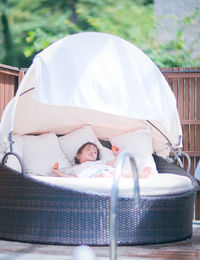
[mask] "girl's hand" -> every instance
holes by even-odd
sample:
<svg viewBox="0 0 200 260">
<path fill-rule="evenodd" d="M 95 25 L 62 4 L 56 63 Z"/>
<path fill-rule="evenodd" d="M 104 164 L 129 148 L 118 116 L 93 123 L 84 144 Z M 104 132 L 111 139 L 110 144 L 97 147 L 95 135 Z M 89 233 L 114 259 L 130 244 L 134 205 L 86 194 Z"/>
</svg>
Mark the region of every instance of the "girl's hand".
<svg viewBox="0 0 200 260">
<path fill-rule="evenodd" d="M 120 152 L 119 148 L 117 146 L 113 145 L 112 148 L 112 152 L 115 153 L 113 154 L 117 156 Z"/>
<path fill-rule="evenodd" d="M 59 167 L 59 163 L 57 161 L 54 165 L 53 169 L 58 169 Z"/>
<path fill-rule="evenodd" d="M 60 163 L 56 162 L 53 167 L 52 170 L 53 173 L 57 176 L 62 177 L 62 174 L 59 169 L 59 164 Z"/>
<path fill-rule="evenodd" d="M 59 167 L 59 165 L 57 161 L 54 165 L 54 167 L 52 169 L 52 173 L 56 175 L 58 177 L 68 177 L 69 178 L 74 177 L 78 177 L 71 174 L 65 174 L 67 173 L 64 174 L 60 171 L 58 167 Z"/>
</svg>

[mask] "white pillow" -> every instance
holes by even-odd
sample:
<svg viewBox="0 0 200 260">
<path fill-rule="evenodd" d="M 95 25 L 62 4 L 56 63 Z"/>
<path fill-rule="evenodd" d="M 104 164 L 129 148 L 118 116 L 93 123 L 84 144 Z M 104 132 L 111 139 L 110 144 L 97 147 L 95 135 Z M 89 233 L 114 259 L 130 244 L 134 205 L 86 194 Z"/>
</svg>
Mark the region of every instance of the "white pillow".
<svg viewBox="0 0 200 260">
<path fill-rule="evenodd" d="M 58 140 L 57 136 L 53 133 L 47 133 L 49 134 L 44 134 L 36 136 L 28 135 L 24 135 L 23 138 L 23 145 L 24 143 L 23 152 L 23 159 L 25 167 L 26 172 L 30 174 L 41 175 L 55 175 L 52 173 L 52 169 L 55 163 L 58 162 L 59 164 L 59 168 L 61 171 L 65 171 L 68 167 L 70 172 L 70 170 L 71 166 L 67 159 L 61 150 Z"/>
<path fill-rule="evenodd" d="M 90 125 L 86 125 L 66 135 L 59 137 L 59 142 L 62 150 L 65 155 L 69 160 L 71 164 L 74 164 L 74 160 L 77 152 L 80 147 L 84 144 L 88 142 L 92 142 L 92 143 L 96 144 L 99 149 L 100 153 L 100 159 L 106 161 L 114 160 L 115 157 L 110 149 L 106 148 L 101 144 L 97 138 L 93 129 Z"/>
<path fill-rule="evenodd" d="M 13 152 L 17 154 L 22 160 L 23 148 L 23 140 L 21 136 L 17 135 L 13 135 Z M 9 167 L 17 171 L 21 172 L 21 166 L 18 159 L 14 156 L 12 155 L 10 155 L 6 158 L 8 158 L 6 164 Z"/>
<path fill-rule="evenodd" d="M 156 165 L 152 156 L 153 151 L 152 140 L 152 136 L 150 128 L 145 128 L 143 129 L 135 130 L 124 134 L 119 136 L 115 136 L 111 138 L 110 139 L 111 144 L 116 146 L 122 151 L 126 151 L 132 154 L 135 159 L 140 172 L 142 171 L 143 167 L 148 166 L 152 168 L 151 173 L 157 173 Z"/>
</svg>

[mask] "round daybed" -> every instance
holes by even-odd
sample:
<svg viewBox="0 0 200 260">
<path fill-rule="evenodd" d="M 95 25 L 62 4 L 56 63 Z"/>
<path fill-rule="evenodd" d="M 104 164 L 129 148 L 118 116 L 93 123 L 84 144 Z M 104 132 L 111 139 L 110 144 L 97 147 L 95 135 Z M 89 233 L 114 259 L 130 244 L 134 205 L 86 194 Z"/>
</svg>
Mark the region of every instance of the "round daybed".
<svg viewBox="0 0 200 260">
<path fill-rule="evenodd" d="M 106 150 L 98 140 L 105 140 L 119 147 L 121 151 L 126 150 L 136 159 L 138 168 L 149 164 L 154 172 L 150 178 L 139 181 L 140 189 L 140 200 L 138 208 L 134 203 L 134 195 L 129 191 L 133 189 L 132 181 L 120 180 L 117 216 L 118 231 L 117 236 L 117 244 L 124 245 L 159 243 L 175 241 L 186 239 L 192 235 L 192 225 L 194 210 L 194 201 L 197 190 L 197 185 L 193 177 L 181 168 L 167 161 L 170 149 L 175 150 L 182 148 L 181 138 L 182 134 L 180 122 L 176 106 L 176 101 L 170 88 L 159 70 L 143 52 L 131 44 L 117 37 L 101 33 L 79 33 L 65 38 L 53 44 L 37 55 L 22 81 L 16 94 L 4 111 L 0 125 L 0 238 L 26 242 L 76 245 L 80 244 L 97 245 L 106 245 L 110 244 L 109 225 L 111 180 L 106 179 L 105 184 L 100 180 L 87 179 L 81 182 L 75 177 L 73 181 L 47 175 L 57 160 L 63 168 L 72 164 L 75 151 L 80 147 L 79 138 L 82 143 L 88 141 L 90 132 L 94 141 L 98 146 L 106 160 L 112 150 Z M 21 163 L 20 167 L 15 165 L 10 158 L 13 152 Z"/>
<path fill-rule="evenodd" d="M 68 188 L 45 181 L 43 176 L 38 179 L 27 176 L 1 165 L 0 168 L 0 238 L 22 241 L 39 243 L 60 244 L 76 245 L 80 244 L 97 245 L 109 245 L 110 241 L 109 234 L 110 195 L 96 192 L 86 192 Z M 155 160 L 159 172 L 185 175 L 191 182 L 191 186 L 184 192 L 172 193 L 169 195 L 153 195 L 149 196 L 141 195 L 140 200 L 139 207 L 135 208 L 133 196 L 119 196 L 118 202 L 117 219 L 118 226 L 117 241 L 118 245 L 146 244 L 170 242 L 186 239 L 192 236 L 192 226 L 194 207 L 194 201 L 197 190 L 197 185 L 193 178 L 185 173 L 185 171 L 174 165 L 159 157 L 155 156 Z"/>
</svg>

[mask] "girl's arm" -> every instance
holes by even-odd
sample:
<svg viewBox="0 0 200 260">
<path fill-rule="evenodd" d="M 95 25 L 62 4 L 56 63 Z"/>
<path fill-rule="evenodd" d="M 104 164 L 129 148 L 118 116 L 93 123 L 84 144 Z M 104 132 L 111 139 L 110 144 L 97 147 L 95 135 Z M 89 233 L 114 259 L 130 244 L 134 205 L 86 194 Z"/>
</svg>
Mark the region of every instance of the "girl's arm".
<svg viewBox="0 0 200 260">
<path fill-rule="evenodd" d="M 58 167 L 58 163 L 56 163 L 52 169 L 52 171 L 56 176 L 61 177 L 77 177 L 75 175 L 69 174 L 65 174 L 60 171 Z"/>
<path fill-rule="evenodd" d="M 115 156 L 115 159 L 111 161 L 108 161 L 106 164 L 111 166 L 114 167 L 116 161 L 120 153 L 120 151 L 118 147 L 114 146 L 112 146 L 112 151 Z"/>
</svg>

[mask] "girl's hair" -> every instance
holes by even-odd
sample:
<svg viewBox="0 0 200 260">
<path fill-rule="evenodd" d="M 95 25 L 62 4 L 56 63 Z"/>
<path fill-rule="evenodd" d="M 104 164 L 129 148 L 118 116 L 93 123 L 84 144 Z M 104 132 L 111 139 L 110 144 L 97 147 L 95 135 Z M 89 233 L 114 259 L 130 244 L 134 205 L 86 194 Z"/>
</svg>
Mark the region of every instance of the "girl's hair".
<svg viewBox="0 0 200 260">
<path fill-rule="evenodd" d="M 86 142 L 88 143 L 83 144 L 78 150 L 75 157 L 75 164 L 80 164 L 80 162 L 78 158 L 77 159 L 77 155 L 81 154 L 81 153 L 83 149 L 86 145 L 92 145 L 96 147 L 97 151 L 97 159 L 95 160 L 100 160 L 100 153 L 99 149 L 96 144 L 95 144 L 91 142 Z"/>
</svg>

